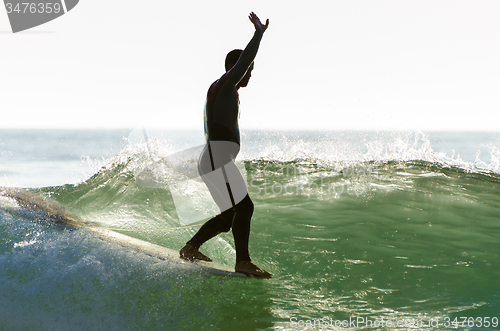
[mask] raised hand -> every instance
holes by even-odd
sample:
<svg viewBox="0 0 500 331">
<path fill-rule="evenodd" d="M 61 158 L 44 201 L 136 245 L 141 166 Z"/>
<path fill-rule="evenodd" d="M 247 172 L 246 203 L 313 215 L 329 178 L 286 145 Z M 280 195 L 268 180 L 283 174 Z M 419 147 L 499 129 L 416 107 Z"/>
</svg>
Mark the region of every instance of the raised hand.
<svg viewBox="0 0 500 331">
<path fill-rule="evenodd" d="M 257 15 L 253 12 L 251 12 L 249 16 L 250 21 L 254 24 L 256 30 L 261 30 L 263 33 L 268 28 L 269 24 L 269 19 L 266 20 L 266 24 L 264 26 L 261 22 Z"/>
</svg>

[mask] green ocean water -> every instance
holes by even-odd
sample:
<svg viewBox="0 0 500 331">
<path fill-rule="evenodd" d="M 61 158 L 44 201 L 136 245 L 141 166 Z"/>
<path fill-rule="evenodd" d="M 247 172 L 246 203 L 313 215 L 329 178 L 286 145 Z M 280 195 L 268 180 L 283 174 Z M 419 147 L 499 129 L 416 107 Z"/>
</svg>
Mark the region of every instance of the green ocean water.
<svg viewBox="0 0 500 331">
<path fill-rule="evenodd" d="M 467 150 L 470 140 L 433 142 L 431 136 L 419 133 L 347 134 L 289 134 L 257 132 L 247 136 L 247 148 L 239 163 L 247 178 L 248 189 L 256 207 L 251 227 L 250 252 L 254 262 L 274 274 L 270 280 L 216 276 L 193 270 L 182 265 L 158 259 L 98 239 L 85 229 L 71 230 L 55 223 L 43 212 L 30 210 L 5 197 L 0 198 L 0 330 L 443 330 L 496 330 L 500 316 L 500 176 L 498 170 L 498 141 L 496 136 L 478 145 L 472 154 L 459 157 L 450 150 Z M 31 192 L 58 203 L 85 221 L 174 249 L 180 249 L 199 227 L 203 220 L 181 222 L 182 198 L 205 199 L 198 180 L 184 181 L 181 195 L 164 173 L 165 156 L 196 144 L 185 139 L 180 144 L 150 131 L 146 135 L 128 135 L 128 147 L 118 146 L 119 152 L 109 157 L 97 156 L 103 160 L 89 176 L 76 183 L 29 188 Z M 228 233 L 206 243 L 201 250 L 217 261 L 229 265 L 235 264 L 232 235 Z M 144 170 L 154 173 L 155 185 L 144 185 Z M 200 215 L 208 211 L 190 207 Z"/>
</svg>

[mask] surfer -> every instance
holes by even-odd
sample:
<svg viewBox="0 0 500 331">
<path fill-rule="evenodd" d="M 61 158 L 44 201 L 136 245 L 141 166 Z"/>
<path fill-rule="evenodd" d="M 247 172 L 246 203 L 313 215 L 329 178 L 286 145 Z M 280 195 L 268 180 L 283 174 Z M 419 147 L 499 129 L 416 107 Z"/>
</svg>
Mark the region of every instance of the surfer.
<svg viewBox="0 0 500 331">
<path fill-rule="evenodd" d="M 244 50 L 234 50 L 228 53 L 225 60 L 225 66 L 226 72 L 216 81 L 212 84 L 208 90 L 204 116 L 206 145 L 199 159 L 198 170 L 219 208 L 222 212 L 206 222 L 194 236 L 180 251 L 180 257 L 190 261 L 200 260 L 205 261 L 211 261 L 211 259 L 199 251 L 200 246 L 208 240 L 223 232 L 227 232 L 232 228 L 236 251 L 236 260 L 235 271 L 252 276 L 270 278 L 271 274 L 252 263 L 249 255 L 248 244 L 250 229 L 250 221 L 255 207 L 248 194 L 246 183 L 234 162 L 240 148 L 240 138 L 238 122 L 239 106 L 239 99 L 238 92 L 239 88 L 247 86 L 254 66 L 253 62 L 258 50 L 261 39 L 269 24 L 269 19 L 264 26 L 253 11 L 248 17 L 256 29 L 252 39 Z"/>
</svg>

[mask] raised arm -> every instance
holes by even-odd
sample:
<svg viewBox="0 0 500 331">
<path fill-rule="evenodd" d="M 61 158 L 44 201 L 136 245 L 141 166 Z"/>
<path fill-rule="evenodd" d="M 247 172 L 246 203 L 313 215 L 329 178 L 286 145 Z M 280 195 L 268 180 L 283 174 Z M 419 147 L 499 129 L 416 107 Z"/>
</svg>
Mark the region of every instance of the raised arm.
<svg viewBox="0 0 500 331">
<path fill-rule="evenodd" d="M 266 20 L 266 25 L 262 24 L 260 20 L 255 13 L 251 12 L 249 16 L 250 21 L 252 22 L 256 30 L 253 37 L 240 56 L 240 57 L 236 64 L 231 68 L 229 72 L 229 76 L 227 82 L 231 84 L 236 85 L 243 77 L 253 62 L 257 53 L 263 34 L 267 29 L 269 25 L 269 19 Z"/>
</svg>

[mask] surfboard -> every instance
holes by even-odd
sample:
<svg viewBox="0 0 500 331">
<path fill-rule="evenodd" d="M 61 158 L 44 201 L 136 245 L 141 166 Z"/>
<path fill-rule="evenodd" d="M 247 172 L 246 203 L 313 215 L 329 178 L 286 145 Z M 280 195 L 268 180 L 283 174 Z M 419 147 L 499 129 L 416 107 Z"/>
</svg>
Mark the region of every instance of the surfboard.
<svg viewBox="0 0 500 331">
<path fill-rule="evenodd" d="M 146 254 L 155 257 L 165 260 L 171 260 L 183 264 L 187 264 L 195 266 L 201 270 L 213 274 L 231 276 L 246 277 L 246 275 L 242 273 L 238 273 L 228 266 L 214 262 L 207 262 L 201 261 L 189 262 L 180 258 L 179 256 L 179 252 L 166 247 L 150 243 L 146 241 L 131 237 L 121 233 L 114 231 L 97 227 L 87 226 L 86 228 L 102 239 L 108 241 L 118 244 L 121 246 L 129 248 Z"/>
<path fill-rule="evenodd" d="M 172 261 L 177 263 L 191 266 L 199 271 L 217 275 L 240 277 L 247 277 L 246 274 L 235 272 L 234 268 L 218 263 L 201 261 L 191 262 L 181 259 L 178 251 L 139 239 L 80 220 L 77 216 L 66 210 L 66 208 L 50 198 L 39 195 L 33 193 L 22 189 L 12 188 L 0 187 L 0 195 L 15 200 L 21 207 L 44 212 L 54 223 L 65 225 L 73 229 L 85 228 L 101 239 L 160 259 Z"/>
</svg>

